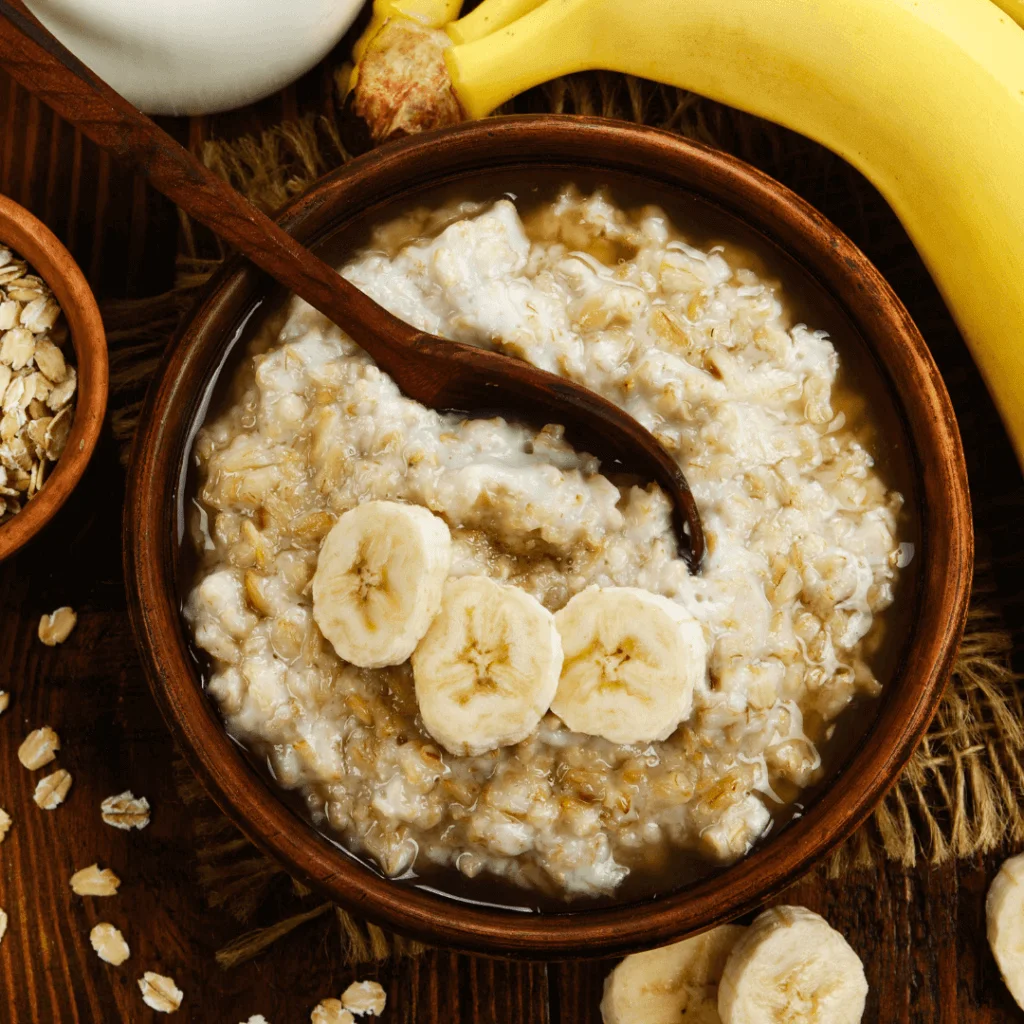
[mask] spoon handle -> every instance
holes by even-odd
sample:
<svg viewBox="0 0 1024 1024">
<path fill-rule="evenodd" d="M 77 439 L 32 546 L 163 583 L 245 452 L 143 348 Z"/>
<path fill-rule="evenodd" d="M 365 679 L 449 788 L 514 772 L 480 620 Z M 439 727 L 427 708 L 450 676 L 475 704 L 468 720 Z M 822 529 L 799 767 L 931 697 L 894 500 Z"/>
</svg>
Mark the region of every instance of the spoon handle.
<svg viewBox="0 0 1024 1024">
<path fill-rule="evenodd" d="M 351 335 L 384 369 L 422 334 L 388 312 L 294 239 L 87 68 L 29 13 L 19 0 L 0 0 L 0 64 L 12 77 L 105 150 L 134 165 L 159 190 L 185 212 L 243 253 L 248 259 L 304 299 Z"/>
</svg>

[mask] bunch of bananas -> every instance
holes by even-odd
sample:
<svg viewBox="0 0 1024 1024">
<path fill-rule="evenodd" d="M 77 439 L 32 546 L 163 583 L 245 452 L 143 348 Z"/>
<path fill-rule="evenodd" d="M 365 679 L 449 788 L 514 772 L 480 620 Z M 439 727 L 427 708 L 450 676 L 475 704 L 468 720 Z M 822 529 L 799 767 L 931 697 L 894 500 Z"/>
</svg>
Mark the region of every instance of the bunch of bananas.
<svg viewBox="0 0 1024 1024">
<path fill-rule="evenodd" d="M 485 115 L 525 89 L 567 73 L 597 69 L 619 71 L 681 87 L 786 126 L 823 144 L 857 167 L 882 193 L 896 212 L 936 281 L 988 385 L 1024 466 L 1024 0 L 665 0 L 487 0 L 458 20 L 459 0 L 376 0 L 373 21 L 356 48 L 350 102 L 367 121 L 373 139 Z M 394 78 L 412 74 L 419 89 L 394 90 Z"/>
</svg>

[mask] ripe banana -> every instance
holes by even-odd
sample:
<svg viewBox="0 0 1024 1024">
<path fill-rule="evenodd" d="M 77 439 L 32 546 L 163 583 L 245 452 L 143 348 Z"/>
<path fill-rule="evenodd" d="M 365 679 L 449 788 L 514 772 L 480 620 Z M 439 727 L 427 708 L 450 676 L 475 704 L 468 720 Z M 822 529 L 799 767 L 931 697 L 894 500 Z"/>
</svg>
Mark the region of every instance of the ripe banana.
<svg viewBox="0 0 1024 1024">
<path fill-rule="evenodd" d="M 361 667 L 371 668 L 400 664 L 409 658 L 440 607 L 442 591 L 451 564 L 451 539 L 447 524 L 424 508 L 390 501 L 369 501 L 343 514 L 323 541 L 312 583 L 314 620 L 342 659 Z"/>
<path fill-rule="evenodd" d="M 1024 1008 L 1024 854 L 1006 860 L 990 886 L 986 902 L 987 936 L 992 951 L 1008 989 L 1019 1006 Z"/>
<path fill-rule="evenodd" d="M 562 661 L 562 648 L 552 614 L 526 591 L 478 575 L 448 581 L 444 588 L 440 611 L 412 656 L 415 690 L 421 718 L 427 731 L 450 752 L 457 755 L 473 755 L 520 742 L 534 731 L 549 707 L 557 687 Z"/>
<path fill-rule="evenodd" d="M 1024 465 L 1024 128 L 1024 31 L 990 0 L 844 0 L 840 2 L 709 0 L 549 0 L 501 30 L 444 51 L 457 99 L 468 117 L 482 117 L 521 91 L 562 74 L 596 68 L 625 72 L 689 89 L 789 127 L 826 145 L 862 171 L 893 206 L 932 273 L 982 372 Z M 1022 0 L 998 0 L 1020 18 Z"/>
<path fill-rule="evenodd" d="M 861 961 L 845 939 L 820 916 L 802 907 L 782 906 L 764 911 L 738 940 L 726 962 L 719 987 L 718 1008 L 723 1024 L 758 1024 L 769 1021 L 798 1021 L 802 1024 L 857 1024 L 862 1020 L 868 988 Z"/>
<path fill-rule="evenodd" d="M 628 744 L 666 739 L 690 713 L 694 687 L 704 679 L 706 668 L 706 646 L 701 626 L 678 603 L 639 588 L 589 588 L 576 595 L 554 617 L 562 641 L 564 660 L 560 681 L 551 708 L 572 731 L 601 736 L 615 743 Z"/>
<path fill-rule="evenodd" d="M 601 1008 L 603 1024 L 697 1024 L 721 1024 L 717 1007 L 719 982 L 728 956 L 746 929 L 733 925 L 725 925 L 673 945 L 628 956 L 606 978 Z"/>
</svg>

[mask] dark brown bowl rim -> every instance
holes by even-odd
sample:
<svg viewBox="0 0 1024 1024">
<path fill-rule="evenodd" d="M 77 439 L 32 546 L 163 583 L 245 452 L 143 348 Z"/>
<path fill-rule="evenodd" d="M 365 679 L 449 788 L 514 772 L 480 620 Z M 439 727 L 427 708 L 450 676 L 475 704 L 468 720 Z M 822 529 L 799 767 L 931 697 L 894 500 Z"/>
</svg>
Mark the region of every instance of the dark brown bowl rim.
<svg viewBox="0 0 1024 1024">
<path fill-rule="evenodd" d="M 832 786 L 796 822 L 724 872 L 656 900 L 608 908 L 553 914 L 528 914 L 479 908 L 381 878 L 300 820 L 247 764 L 197 683 L 173 587 L 175 491 L 201 385 L 231 332 L 210 336 L 218 311 L 239 317 L 240 303 L 259 282 L 258 274 L 236 257 L 215 276 L 171 346 L 149 398 L 133 451 L 125 520 L 125 568 L 132 619 L 154 695 L 186 757 L 222 809 L 256 844 L 337 903 L 370 920 L 433 943 L 472 951 L 530 958 L 579 958 L 655 946 L 742 915 L 787 886 L 861 824 L 894 781 L 922 736 L 938 704 L 965 623 L 973 563 L 973 534 L 963 452 L 949 396 L 921 335 L 884 278 L 851 241 L 808 204 L 764 174 L 725 153 L 656 129 L 593 118 L 544 115 L 496 118 L 401 141 L 368 154 L 322 180 L 280 214 L 280 223 L 303 238 L 317 237 L 339 206 L 345 219 L 379 200 L 447 175 L 501 166 L 549 162 L 627 171 L 703 195 L 760 230 L 807 267 L 849 314 L 898 395 L 916 463 L 922 537 L 918 616 L 900 673 L 890 684 L 875 723 Z"/>
<path fill-rule="evenodd" d="M 108 385 L 108 364 L 105 331 L 93 293 L 72 255 L 46 226 L 26 209 L 0 194 L 0 242 L 26 261 L 52 290 L 67 320 L 78 373 L 75 413 L 64 452 L 52 470 L 43 487 L 17 514 L 0 527 L 0 560 L 14 554 L 43 529 L 65 502 L 81 478 L 99 439 L 106 408 Z"/>
</svg>

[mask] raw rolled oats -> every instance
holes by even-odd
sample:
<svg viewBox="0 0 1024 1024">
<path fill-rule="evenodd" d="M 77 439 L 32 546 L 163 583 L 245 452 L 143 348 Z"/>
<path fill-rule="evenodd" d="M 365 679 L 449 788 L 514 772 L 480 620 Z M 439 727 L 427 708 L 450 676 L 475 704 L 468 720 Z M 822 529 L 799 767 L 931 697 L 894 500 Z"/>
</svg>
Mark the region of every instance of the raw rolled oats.
<svg viewBox="0 0 1024 1024">
<path fill-rule="evenodd" d="M 62 804 L 72 786 L 72 778 L 68 770 L 60 769 L 38 781 L 33 798 L 37 806 L 45 810 L 53 810 Z"/>
<path fill-rule="evenodd" d="M 356 1015 L 361 1016 L 365 1014 L 378 1015 L 383 1012 L 386 1002 L 386 995 L 381 985 L 375 981 L 353 982 L 342 995 L 341 1001 L 345 1009 Z"/>
<path fill-rule="evenodd" d="M 0 808 L 0 842 L 3 842 L 6 835 L 9 830 L 12 823 L 12 819 L 4 809 Z"/>
<path fill-rule="evenodd" d="M 240 1024 L 271 1024 L 261 1015 L 257 1014 L 252 1016 L 246 1021 Z"/>
<path fill-rule="evenodd" d="M 24 767 L 30 770 L 35 770 L 44 766 L 54 760 L 56 753 L 60 748 L 59 738 L 51 727 L 45 726 L 35 730 L 28 735 L 19 748 L 18 755 L 19 760 Z"/>
<path fill-rule="evenodd" d="M 51 466 L 62 454 L 71 425 L 77 379 L 74 368 L 68 365 L 63 347 L 68 343 L 68 332 L 57 303 L 49 288 L 37 275 L 29 274 L 27 265 L 8 250 L 0 249 L 10 257 L 0 267 L 0 523 L 16 513 L 43 487 Z"/>
<path fill-rule="evenodd" d="M 163 1013 L 171 1013 L 176 1011 L 180 1006 L 183 999 L 183 992 L 175 986 L 173 979 L 148 970 L 138 981 L 143 1000 L 150 1008 Z"/>
<path fill-rule="evenodd" d="M 101 814 L 104 821 L 109 825 L 127 831 L 133 829 L 141 830 L 149 824 L 150 805 L 145 797 L 136 798 L 130 790 L 117 795 L 106 798 L 101 805 Z"/>
<path fill-rule="evenodd" d="M 120 930 L 110 923 L 103 922 L 94 926 L 90 933 L 90 941 L 97 955 L 106 962 L 116 966 L 123 964 L 130 957 L 130 949 Z"/>
<path fill-rule="evenodd" d="M 311 1013 L 311 1024 L 354 1024 L 354 1018 L 351 1012 L 344 1008 L 340 1000 L 331 997 L 320 1002 Z"/>
<path fill-rule="evenodd" d="M 41 617 L 38 629 L 38 636 L 41 641 L 48 646 L 55 646 L 65 641 L 77 623 L 77 615 L 69 606 L 62 606 L 50 614 Z"/>
<path fill-rule="evenodd" d="M 0 715 L 8 708 L 10 701 L 10 694 L 6 691 L 0 690 Z"/>
<path fill-rule="evenodd" d="M 0 943 L 2 941 L 7 929 L 8 923 L 8 916 L 4 910 L 0 909 Z"/>
<path fill-rule="evenodd" d="M 104 897 L 116 895 L 121 881 L 117 875 L 109 869 L 101 869 L 97 863 L 73 873 L 70 879 L 70 884 L 74 893 L 81 896 L 97 896 Z"/>
</svg>

